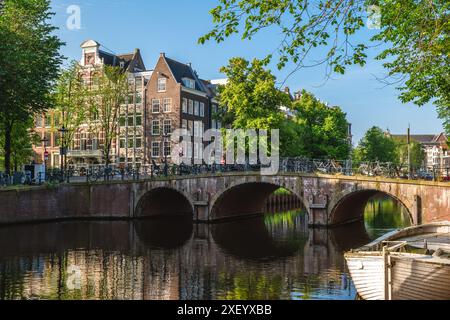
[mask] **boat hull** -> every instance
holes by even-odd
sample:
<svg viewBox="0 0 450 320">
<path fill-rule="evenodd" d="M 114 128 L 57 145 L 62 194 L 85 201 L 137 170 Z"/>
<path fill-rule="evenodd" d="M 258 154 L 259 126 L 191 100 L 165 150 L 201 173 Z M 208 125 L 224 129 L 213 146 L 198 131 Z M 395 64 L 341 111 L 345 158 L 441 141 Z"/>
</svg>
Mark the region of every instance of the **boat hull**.
<svg viewBox="0 0 450 320">
<path fill-rule="evenodd" d="M 345 258 L 356 289 L 361 298 L 365 300 L 386 300 L 388 296 L 387 291 L 390 290 L 390 299 L 395 300 L 450 300 L 450 265 L 438 258 L 423 255 L 405 254 L 390 254 L 390 283 L 385 282 L 385 271 L 384 256 L 380 253 L 371 252 L 366 254 L 363 253 L 347 254 Z M 390 286 L 389 290 L 386 286 Z"/>
</svg>

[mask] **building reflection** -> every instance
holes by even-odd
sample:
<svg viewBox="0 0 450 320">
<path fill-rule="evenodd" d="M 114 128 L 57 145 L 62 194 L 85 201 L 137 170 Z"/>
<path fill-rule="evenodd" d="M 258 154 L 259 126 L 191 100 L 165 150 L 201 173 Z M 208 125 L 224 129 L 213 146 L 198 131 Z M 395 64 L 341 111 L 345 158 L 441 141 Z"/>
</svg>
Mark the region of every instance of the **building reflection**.
<svg viewBox="0 0 450 320">
<path fill-rule="evenodd" d="M 132 299 L 136 300 L 177 299 L 315 299 L 319 298 L 354 299 L 355 293 L 346 272 L 342 251 L 366 240 L 359 232 L 337 229 L 308 229 L 305 216 L 302 212 L 291 211 L 278 214 L 269 214 L 264 217 L 215 225 L 195 224 L 181 220 L 151 220 L 134 222 L 71 222 L 2 228 L 0 234 L 0 299 Z"/>
</svg>

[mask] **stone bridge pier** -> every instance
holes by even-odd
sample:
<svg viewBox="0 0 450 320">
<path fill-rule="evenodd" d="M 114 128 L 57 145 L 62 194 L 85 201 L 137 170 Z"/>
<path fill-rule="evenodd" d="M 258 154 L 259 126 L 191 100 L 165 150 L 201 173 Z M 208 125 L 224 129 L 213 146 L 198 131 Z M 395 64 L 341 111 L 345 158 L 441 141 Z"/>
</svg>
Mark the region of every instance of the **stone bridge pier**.
<svg viewBox="0 0 450 320">
<path fill-rule="evenodd" d="M 436 221 L 450 220 L 450 184 L 426 181 L 414 181 L 387 179 L 382 178 L 310 174 L 282 174 L 275 176 L 262 176 L 256 173 L 228 173 L 224 175 L 179 177 L 153 180 L 98 182 L 94 183 L 65 184 L 55 188 L 45 187 L 0 191 L 0 224 L 67 219 L 97 219 L 101 218 L 116 219 L 133 219 L 137 218 L 183 216 L 198 222 L 216 222 L 264 213 L 266 201 L 271 194 L 281 186 L 297 196 L 308 216 L 309 225 L 327 227 L 351 222 L 363 219 L 363 212 L 368 200 L 377 193 L 385 194 L 399 201 L 405 208 L 409 214 L 412 224 L 418 224 Z"/>
</svg>

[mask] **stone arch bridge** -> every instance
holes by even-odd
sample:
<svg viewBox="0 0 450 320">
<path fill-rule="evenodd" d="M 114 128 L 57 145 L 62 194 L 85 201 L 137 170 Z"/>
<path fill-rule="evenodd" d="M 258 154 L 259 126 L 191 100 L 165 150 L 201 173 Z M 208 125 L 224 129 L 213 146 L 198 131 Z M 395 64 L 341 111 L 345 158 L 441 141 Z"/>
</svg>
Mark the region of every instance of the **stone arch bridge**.
<svg viewBox="0 0 450 320">
<path fill-rule="evenodd" d="M 417 224 L 435 221 L 450 220 L 450 184 L 430 181 L 412 181 L 371 177 L 312 174 L 281 174 L 274 176 L 262 176 L 257 173 L 225 173 L 220 175 L 190 176 L 146 180 L 67 184 L 52 188 L 44 187 L 16 190 L 0 190 L 0 223 L 9 223 L 64 219 L 109 218 L 129 219 L 159 216 L 184 215 L 200 222 L 212 222 L 258 214 L 262 213 L 267 198 L 276 190 L 281 187 L 288 189 L 299 198 L 308 215 L 309 224 L 315 226 L 332 226 L 351 222 L 362 218 L 363 210 L 369 198 L 378 193 L 383 193 L 400 201 L 407 210 L 413 224 Z"/>
</svg>

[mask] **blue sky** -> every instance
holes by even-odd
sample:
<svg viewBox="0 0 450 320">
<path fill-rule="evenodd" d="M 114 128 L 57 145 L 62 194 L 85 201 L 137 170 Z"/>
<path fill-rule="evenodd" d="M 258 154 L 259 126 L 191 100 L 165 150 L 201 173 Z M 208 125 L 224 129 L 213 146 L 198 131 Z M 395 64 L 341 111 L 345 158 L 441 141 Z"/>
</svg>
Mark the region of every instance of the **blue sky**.
<svg viewBox="0 0 450 320">
<path fill-rule="evenodd" d="M 218 2 L 215 0 L 52 0 L 53 10 L 56 14 L 53 23 L 61 29 L 56 33 L 67 44 L 62 50 L 63 54 L 71 60 L 80 58 L 81 51 L 80 46 L 81 42 L 88 39 L 94 39 L 116 54 L 131 52 L 136 48 L 140 48 L 147 68 L 152 70 L 160 52 L 165 52 L 167 56 L 183 62 L 191 62 L 202 78 L 207 79 L 223 78 L 219 70 L 231 57 L 240 56 L 248 59 L 265 57 L 266 54 L 272 52 L 279 42 L 279 32 L 275 30 L 267 30 L 248 41 L 242 41 L 237 37 L 233 37 L 221 44 L 211 42 L 205 45 L 197 45 L 197 39 L 211 29 L 212 21 L 208 12 Z M 302 69 L 289 78 L 286 83 L 293 91 L 304 89 L 314 93 L 320 99 L 339 106 L 347 113 L 347 117 L 352 124 L 356 144 L 370 126 L 376 125 L 384 129 L 388 128 L 394 133 L 405 133 L 409 123 L 414 134 L 425 133 L 438 133 L 442 131 L 441 121 L 437 117 L 436 111 L 431 104 L 420 108 L 412 104 L 402 104 L 397 98 L 398 92 L 394 87 L 381 84 L 374 76 L 381 77 L 386 73 L 380 63 L 372 60 L 364 67 L 350 67 L 344 76 L 335 76 L 323 84 L 324 71 L 322 67 Z M 81 12 L 81 30 L 69 30 L 66 25 L 69 15 L 66 11 L 70 5 L 79 5 Z M 279 80 L 284 79 L 290 70 L 289 65 L 285 70 L 279 71 L 272 65 L 272 70 Z M 359 36 L 364 40 L 370 38 L 374 31 L 366 29 Z M 381 48 L 372 50 L 369 56 L 373 57 Z M 321 49 L 313 53 L 321 56 Z"/>
</svg>

